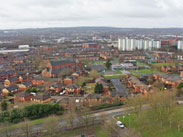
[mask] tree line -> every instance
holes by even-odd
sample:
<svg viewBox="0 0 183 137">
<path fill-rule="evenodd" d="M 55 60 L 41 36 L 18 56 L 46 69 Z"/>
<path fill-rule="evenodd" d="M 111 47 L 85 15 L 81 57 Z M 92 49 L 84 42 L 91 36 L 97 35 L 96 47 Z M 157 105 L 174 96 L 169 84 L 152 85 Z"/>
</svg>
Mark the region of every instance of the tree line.
<svg viewBox="0 0 183 137">
<path fill-rule="evenodd" d="M 27 106 L 22 109 L 17 108 L 10 111 L 3 111 L 0 115 L 0 123 L 6 122 L 13 123 L 17 123 L 22 121 L 26 118 L 32 120 L 49 116 L 50 115 L 54 115 L 52 114 L 58 115 L 62 115 L 64 111 L 64 108 L 61 106 L 57 104 L 32 104 L 34 105 Z"/>
</svg>

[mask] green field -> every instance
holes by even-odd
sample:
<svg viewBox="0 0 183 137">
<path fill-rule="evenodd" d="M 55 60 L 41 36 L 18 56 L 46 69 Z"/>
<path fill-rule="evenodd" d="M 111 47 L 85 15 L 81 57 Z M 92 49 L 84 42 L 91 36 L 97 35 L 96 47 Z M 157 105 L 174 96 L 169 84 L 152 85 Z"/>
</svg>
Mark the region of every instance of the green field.
<svg viewBox="0 0 183 137">
<path fill-rule="evenodd" d="M 151 65 L 155 67 L 168 66 L 172 66 L 176 64 L 174 63 L 155 63 Z"/>
<path fill-rule="evenodd" d="M 116 74 L 110 76 L 106 76 L 104 75 L 105 80 L 106 79 L 111 79 L 120 78 L 124 75 L 114 75 Z"/>
<path fill-rule="evenodd" d="M 178 114 L 178 111 L 181 111 L 182 113 L 183 107 L 180 107 L 173 111 L 177 112 L 173 118 L 172 121 L 171 126 L 169 122 L 167 122 L 169 120 L 164 120 L 166 121 L 165 123 L 161 124 L 158 120 L 154 119 L 152 115 L 153 115 L 153 112 L 151 110 L 140 112 L 140 116 L 136 117 L 138 116 L 134 113 L 130 115 L 120 116 L 116 118 L 121 121 L 125 124 L 126 127 L 134 129 L 138 134 L 139 132 L 142 137 L 183 137 L 183 131 L 182 124 L 180 124 L 180 128 L 179 132 L 178 129 L 175 123 L 173 122 L 181 120 L 179 121 L 181 122 L 183 121 L 183 117 L 180 116 L 181 113 Z M 170 118 L 169 116 L 167 119 Z"/>
<path fill-rule="evenodd" d="M 147 65 L 143 63 L 142 63 L 138 61 L 137 60 L 137 64 L 143 66 Z"/>
<path fill-rule="evenodd" d="M 91 133 L 97 134 L 95 135 L 98 137 L 108 137 L 108 135 L 107 131 L 103 130 L 102 126 L 100 125 L 96 125 L 94 126 L 90 126 L 88 130 L 90 134 Z M 84 134 L 86 132 L 86 128 L 77 128 L 79 129 L 75 129 L 71 131 L 67 131 L 62 133 L 63 134 L 59 134 L 63 137 L 67 137 L 78 136 L 81 134 Z"/>
<path fill-rule="evenodd" d="M 97 135 L 97 137 L 108 137 L 108 132 L 104 129 L 103 129 L 102 125 L 95 125 L 93 126 L 89 126 L 87 131 L 90 133 L 93 133 Z M 62 136 L 63 137 L 79 136 L 81 134 L 85 134 L 86 132 L 86 127 L 81 127 L 83 128 L 79 128 L 63 132 L 58 133 L 58 135 Z M 39 119 L 37 120 L 28 121 L 30 126 L 38 125 L 40 124 L 44 124 L 46 122 L 58 121 L 61 119 L 60 117 L 52 116 L 51 117 Z M 19 124 L 14 124 L 6 128 L 9 128 L 11 133 L 12 130 L 20 129 L 23 125 L 25 123 L 17 123 Z M 0 129 L 1 131 L 1 127 Z M 45 137 L 47 137 L 46 135 Z"/>
<path fill-rule="evenodd" d="M 140 76 L 142 74 L 151 74 L 159 72 L 157 69 L 142 69 L 140 70 L 129 70 L 129 72 L 136 76 Z"/>
<path fill-rule="evenodd" d="M 87 83 L 85 87 L 84 88 L 85 91 L 89 93 L 94 93 L 95 83 Z M 92 88 L 87 88 L 87 87 L 91 87 Z"/>
<path fill-rule="evenodd" d="M 102 61 L 98 60 L 100 61 L 95 61 L 92 63 L 106 63 L 106 61 Z M 118 63 L 120 61 L 116 60 L 112 60 L 109 62 L 114 63 Z"/>
</svg>

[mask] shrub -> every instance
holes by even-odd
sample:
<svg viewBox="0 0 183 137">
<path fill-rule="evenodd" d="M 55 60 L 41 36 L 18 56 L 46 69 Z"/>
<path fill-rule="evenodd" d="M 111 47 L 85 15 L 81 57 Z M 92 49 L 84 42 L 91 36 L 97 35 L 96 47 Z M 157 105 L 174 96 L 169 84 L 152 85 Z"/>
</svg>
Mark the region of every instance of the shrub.
<svg viewBox="0 0 183 137">
<path fill-rule="evenodd" d="M 17 123 L 22 121 L 26 118 L 33 120 L 31 119 L 36 119 L 48 116 L 54 114 L 58 115 L 62 115 L 64 111 L 64 108 L 61 106 L 57 104 L 32 104 L 34 105 L 27 106 L 22 109 L 14 109 L 9 112 L 10 111 L 5 111 L 0 114 L 0 122 L 4 122 Z"/>
</svg>

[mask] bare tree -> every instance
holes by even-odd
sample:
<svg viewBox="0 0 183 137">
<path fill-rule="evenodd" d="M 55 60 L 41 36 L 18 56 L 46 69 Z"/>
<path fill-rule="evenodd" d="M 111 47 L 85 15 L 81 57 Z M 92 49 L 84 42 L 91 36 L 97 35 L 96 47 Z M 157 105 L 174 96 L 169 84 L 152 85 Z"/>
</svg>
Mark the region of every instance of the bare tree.
<svg viewBox="0 0 183 137">
<path fill-rule="evenodd" d="M 71 100 L 70 102 L 70 106 L 71 106 L 67 113 L 64 114 L 63 119 L 66 120 L 66 121 L 73 130 L 74 127 L 74 121 L 77 115 L 75 111 L 75 107 L 73 103 L 72 102 Z"/>
<path fill-rule="evenodd" d="M 140 113 L 138 113 L 142 110 L 142 106 L 146 103 L 146 100 L 144 96 L 142 95 L 138 95 L 133 98 L 128 98 L 127 101 L 127 105 L 128 105 L 133 108 L 133 110 L 136 114 L 137 112 L 138 117 Z"/>
<path fill-rule="evenodd" d="M 0 137 L 11 137 L 11 134 L 13 130 L 11 127 L 11 124 L 6 122 L 5 123 L 1 123 L 0 126 Z"/>
<path fill-rule="evenodd" d="M 22 123 L 20 127 L 21 127 L 22 130 L 26 137 L 29 137 L 31 135 L 32 129 L 30 122 L 31 121 L 29 121 L 25 119 L 23 123 Z"/>
<path fill-rule="evenodd" d="M 117 125 L 116 124 L 114 120 L 106 120 L 105 122 L 104 120 L 103 126 L 104 124 L 103 128 L 106 132 L 107 131 L 109 137 L 117 137 L 118 135 Z"/>
<path fill-rule="evenodd" d="M 46 135 L 43 136 L 45 137 L 58 137 L 58 133 L 57 135 L 59 127 L 58 122 L 54 117 L 53 115 L 53 118 L 50 118 L 49 121 L 45 121 L 43 124 L 43 127 L 46 131 Z"/>
<path fill-rule="evenodd" d="M 91 76 L 94 80 L 95 79 L 101 75 L 95 70 L 91 70 L 93 71 L 90 71 L 90 78 Z"/>
<path fill-rule="evenodd" d="M 78 114 L 78 118 L 80 118 L 80 120 L 84 125 L 86 129 L 86 131 L 88 131 L 88 127 L 90 123 L 91 122 L 92 122 L 91 112 L 90 109 L 86 108 L 82 108 Z"/>
</svg>

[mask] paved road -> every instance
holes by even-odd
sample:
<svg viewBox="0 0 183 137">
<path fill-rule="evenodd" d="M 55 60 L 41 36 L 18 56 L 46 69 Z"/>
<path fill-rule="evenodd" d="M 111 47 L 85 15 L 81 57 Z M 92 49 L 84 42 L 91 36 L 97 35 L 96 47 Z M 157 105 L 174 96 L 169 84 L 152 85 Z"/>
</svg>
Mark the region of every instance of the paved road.
<svg viewBox="0 0 183 137">
<path fill-rule="evenodd" d="M 132 107 L 126 107 L 124 108 L 118 108 L 113 110 L 109 110 L 105 111 L 92 114 L 91 113 L 91 117 L 95 118 L 94 119 L 94 121 L 90 122 L 89 125 L 95 124 L 99 124 L 101 121 L 101 119 L 111 119 L 115 117 L 116 116 L 130 113 L 134 110 L 133 109 Z M 75 116 L 74 124 L 74 128 L 83 127 L 84 125 L 85 124 L 80 121 L 80 118 L 76 117 Z M 64 130 L 70 129 L 72 128 L 67 126 L 67 122 L 64 120 L 62 120 L 57 123 L 63 128 L 61 129 Z M 43 125 L 41 124 L 39 125 L 34 125 L 32 129 L 33 129 L 33 132 L 37 132 L 38 131 L 43 130 Z M 16 136 L 23 133 L 22 132 L 20 129 L 17 129 L 17 130 L 11 133 L 11 135 Z M 141 110 L 150 109 L 150 106 L 148 105 L 144 105 Z"/>
</svg>

